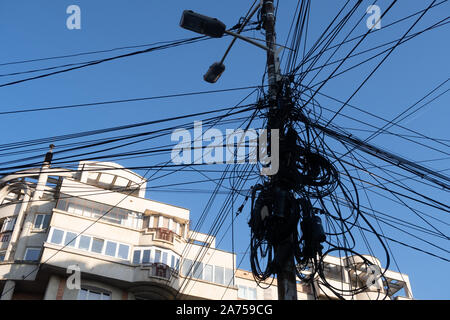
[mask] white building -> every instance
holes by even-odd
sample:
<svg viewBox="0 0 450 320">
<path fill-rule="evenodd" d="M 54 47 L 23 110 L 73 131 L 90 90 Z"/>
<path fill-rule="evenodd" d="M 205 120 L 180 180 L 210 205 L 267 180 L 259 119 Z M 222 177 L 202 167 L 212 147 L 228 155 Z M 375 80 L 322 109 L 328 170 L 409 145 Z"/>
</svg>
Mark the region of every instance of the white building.
<svg viewBox="0 0 450 320">
<path fill-rule="evenodd" d="M 0 288 L 1 300 L 18 299 L 215 299 L 277 299 L 276 279 L 267 290 L 257 285 L 249 271 L 237 270 L 234 276 L 235 254 L 215 248 L 215 237 L 189 230 L 189 210 L 145 198 L 146 182 L 141 176 L 114 163 L 106 162 L 80 162 L 77 170 L 53 168 L 46 162 L 40 169 L 27 170 L 3 177 L 0 181 Z M 326 258 L 329 281 L 343 287 L 349 287 L 353 281 L 365 276 L 361 273 L 355 274 L 350 264 L 333 257 Z M 412 292 L 407 275 L 388 270 L 385 275 L 389 282 L 391 298 L 402 288 L 406 299 L 412 299 Z M 312 287 L 298 283 L 298 299 L 314 299 Z M 378 297 L 378 292 L 369 292 L 360 293 L 355 299 L 372 299 Z M 331 294 L 317 285 L 316 290 L 319 299 Z M 81 281 L 78 288 L 74 271 L 79 269 Z"/>
</svg>

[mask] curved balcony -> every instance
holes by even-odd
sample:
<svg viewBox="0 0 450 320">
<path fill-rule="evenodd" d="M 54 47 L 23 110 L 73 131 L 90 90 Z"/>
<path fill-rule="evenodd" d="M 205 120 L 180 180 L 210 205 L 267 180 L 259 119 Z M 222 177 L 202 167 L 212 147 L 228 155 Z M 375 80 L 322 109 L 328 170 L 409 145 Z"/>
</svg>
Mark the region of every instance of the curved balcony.
<svg viewBox="0 0 450 320">
<path fill-rule="evenodd" d="M 151 278 L 155 278 L 169 281 L 173 279 L 174 277 L 178 278 L 178 271 L 170 266 L 163 263 L 149 263 L 141 266 L 142 271 L 143 270 L 149 270 L 148 276 Z"/>
<path fill-rule="evenodd" d="M 154 228 L 156 229 L 151 229 L 155 231 L 154 241 L 155 240 L 168 242 L 173 244 L 174 240 L 175 236 L 174 238 L 175 233 L 172 231 L 166 228 Z"/>
</svg>

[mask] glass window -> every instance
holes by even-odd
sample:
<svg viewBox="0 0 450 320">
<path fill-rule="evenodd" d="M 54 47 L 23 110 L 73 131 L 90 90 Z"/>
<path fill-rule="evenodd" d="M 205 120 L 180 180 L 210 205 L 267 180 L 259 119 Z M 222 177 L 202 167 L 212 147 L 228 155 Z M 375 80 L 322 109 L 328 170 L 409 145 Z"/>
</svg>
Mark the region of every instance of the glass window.
<svg viewBox="0 0 450 320">
<path fill-rule="evenodd" d="M 248 299 L 252 300 L 256 300 L 257 296 L 256 298 L 256 288 L 248 288 Z"/>
<path fill-rule="evenodd" d="M 87 290 L 83 289 L 82 288 L 79 292 L 78 296 L 78 300 L 87 300 L 88 292 Z"/>
<path fill-rule="evenodd" d="M 187 276 L 186 277 L 190 275 L 192 270 L 191 271 L 192 265 L 192 261 L 188 259 L 186 259 L 183 261 L 182 268 L 182 272 L 183 276 Z"/>
<path fill-rule="evenodd" d="M 107 241 L 105 252 L 106 255 L 114 257 L 116 256 L 117 243 L 109 241 Z"/>
<path fill-rule="evenodd" d="M 91 237 L 86 236 L 82 235 L 80 238 L 79 243 L 79 248 L 85 250 L 89 250 L 90 247 Z"/>
<path fill-rule="evenodd" d="M 37 215 L 35 219 L 34 228 L 37 229 L 41 229 L 42 219 L 43 221 L 43 215 Z"/>
<path fill-rule="evenodd" d="M 6 254 L 2 252 L 1 254 L 0 252 L 0 261 L 4 261 L 5 255 Z"/>
<path fill-rule="evenodd" d="M 242 299 L 247 299 L 247 287 L 239 285 L 238 286 L 238 297 Z"/>
<path fill-rule="evenodd" d="M 144 250 L 143 253 L 142 263 L 150 263 L 150 260 L 151 250 Z"/>
<path fill-rule="evenodd" d="M 74 213 L 79 215 L 83 215 L 83 207 L 80 205 L 74 204 L 73 214 Z"/>
<path fill-rule="evenodd" d="M 202 278 L 206 281 L 213 282 L 213 266 L 211 265 L 206 264 L 204 268 L 204 275 L 203 273 L 204 278 Z"/>
<path fill-rule="evenodd" d="M 90 291 L 89 290 L 88 296 L 88 300 L 101 300 L 101 294 L 100 292 Z"/>
<path fill-rule="evenodd" d="M 57 209 L 59 209 L 63 211 L 66 211 L 67 203 L 67 201 L 65 200 L 60 199 L 58 202 Z"/>
<path fill-rule="evenodd" d="M 108 293 L 103 293 L 102 296 L 102 300 L 111 300 L 111 295 Z"/>
<path fill-rule="evenodd" d="M 168 265 L 168 254 L 167 252 L 163 252 L 162 259 L 162 263 Z"/>
<path fill-rule="evenodd" d="M 64 231 L 57 229 L 53 229 L 52 237 L 51 238 L 50 242 L 56 244 L 61 244 L 63 239 L 64 233 Z"/>
<path fill-rule="evenodd" d="M 141 261 L 141 251 L 139 250 L 135 250 L 133 254 L 133 264 L 139 264 Z"/>
<path fill-rule="evenodd" d="M 83 215 L 87 217 L 92 217 L 92 213 L 93 209 L 87 206 L 83 206 Z"/>
<path fill-rule="evenodd" d="M 43 227 L 43 229 L 47 228 L 49 226 L 51 215 L 48 214 L 44 216 Z"/>
<path fill-rule="evenodd" d="M 225 285 L 232 285 L 234 284 L 233 280 L 234 276 L 233 271 L 232 269 L 226 268 L 225 271 Z"/>
<path fill-rule="evenodd" d="M 78 300 L 111 300 L 111 296 L 110 293 L 103 292 L 99 291 L 95 291 L 87 289 L 83 289 L 83 287 L 79 292 L 78 296 Z"/>
<path fill-rule="evenodd" d="M 76 243 L 76 240 L 77 234 L 72 232 L 66 232 L 66 234 L 64 244 L 65 245 L 72 247 L 75 247 Z"/>
<path fill-rule="evenodd" d="M 171 255 L 171 262 L 170 267 L 173 268 L 175 267 L 175 256 L 173 255 Z"/>
<path fill-rule="evenodd" d="M 103 239 L 95 238 L 93 238 L 91 251 L 97 253 L 102 253 L 103 249 L 104 241 Z"/>
<path fill-rule="evenodd" d="M 197 279 L 202 279 L 203 277 L 203 264 L 200 262 L 195 262 L 193 272 L 193 277 Z"/>
<path fill-rule="evenodd" d="M 92 213 L 92 217 L 97 219 L 102 215 L 102 211 L 96 206 L 94 208 L 93 206 Z"/>
<path fill-rule="evenodd" d="M 220 284 L 224 284 L 224 269 L 223 267 L 215 266 L 215 281 L 213 282 Z"/>
<path fill-rule="evenodd" d="M 50 218 L 51 216 L 48 214 L 39 214 L 37 215 L 36 216 L 34 225 L 34 229 L 45 229 L 49 226 Z"/>
<path fill-rule="evenodd" d="M 160 263 L 161 261 L 161 250 L 155 250 L 155 261 L 153 262 Z"/>
<path fill-rule="evenodd" d="M 128 260 L 129 251 L 129 247 L 128 245 L 120 244 L 119 243 L 118 258 L 126 260 Z"/>
<path fill-rule="evenodd" d="M 39 260 L 40 252 L 40 248 L 27 248 L 25 254 L 24 260 L 27 261 L 35 261 Z"/>
<path fill-rule="evenodd" d="M 74 213 L 75 209 L 75 205 L 73 203 L 69 203 L 67 209 L 68 212 L 73 213 Z"/>
</svg>

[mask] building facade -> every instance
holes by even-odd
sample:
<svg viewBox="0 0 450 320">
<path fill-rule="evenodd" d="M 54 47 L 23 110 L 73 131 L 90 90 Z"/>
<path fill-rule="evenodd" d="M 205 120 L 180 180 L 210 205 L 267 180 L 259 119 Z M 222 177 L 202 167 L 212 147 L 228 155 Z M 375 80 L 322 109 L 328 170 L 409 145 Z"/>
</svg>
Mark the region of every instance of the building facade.
<svg viewBox="0 0 450 320">
<path fill-rule="evenodd" d="M 214 237 L 191 230 L 189 224 L 189 210 L 145 198 L 146 182 L 141 176 L 112 162 L 80 162 L 77 170 L 52 168 L 47 160 L 41 168 L 27 170 L 8 175 L 0 179 L 0 291 L 2 300 L 25 299 L 71 300 L 100 299 L 108 300 L 159 299 L 268 300 L 277 298 L 276 278 L 257 285 L 250 271 L 232 269 L 237 259 L 234 254 L 216 248 Z M 329 281 L 338 287 L 349 288 L 355 282 L 367 276 L 363 272 L 351 272 L 358 269 L 357 260 L 347 261 L 328 256 L 325 261 Z M 385 276 L 389 284 L 388 296 L 392 299 L 413 299 L 408 276 L 387 269 Z M 314 286 L 297 283 L 299 300 L 333 298 L 334 294 L 316 282 Z M 368 290 L 352 299 L 375 299 L 380 296 L 377 289 Z"/>
</svg>

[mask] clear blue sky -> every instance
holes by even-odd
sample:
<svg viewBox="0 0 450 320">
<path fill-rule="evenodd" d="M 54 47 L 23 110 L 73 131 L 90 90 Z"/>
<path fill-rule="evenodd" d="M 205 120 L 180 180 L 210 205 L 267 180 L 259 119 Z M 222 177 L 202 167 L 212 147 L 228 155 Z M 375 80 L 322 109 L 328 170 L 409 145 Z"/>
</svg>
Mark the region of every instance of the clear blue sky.
<svg viewBox="0 0 450 320">
<path fill-rule="evenodd" d="M 179 0 L 166 1 L 140 0 L 130 1 L 2 0 L 0 4 L 0 63 L 152 43 L 196 36 L 178 26 L 182 9 L 189 9 L 219 18 L 229 26 L 234 25 L 247 11 L 253 1 L 249 0 L 212 1 L 198 0 L 188 2 Z M 212 62 L 220 60 L 230 40 L 230 38 L 210 40 L 177 48 L 145 54 L 0 89 L 0 111 L 100 101 L 259 85 L 265 67 L 265 52 L 239 40 L 225 62 L 227 69 L 218 83 L 214 85 L 203 82 L 202 76 Z M 181 98 L 55 111 L 7 115 L 0 115 L 3 124 L 0 139 L 1 144 L 163 118 L 233 106 L 251 91 L 242 91 Z M 449 77 L 449 57 L 448 25 L 426 33 L 398 47 L 350 103 L 386 119 L 391 119 Z M 421 299 L 450 299 L 450 281 L 448 275 L 448 263 L 392 243 L 391 247 L 401 271 L 409 275 L 415 297 Z M 450 98 L 447 93 L 402 124 L 431 137 L 449 139 Z M 321 92 L 345 101 L 380 60 L 378 59 L 328 82 Z M 381 135 L 371 142 L 416 161 L 444 158 L 443 154 L 387 136 Z M 208 199 L 209 194 L 149 192 L 150 198 L 190 209 L 194 222 L 200 215 Z M 327 0 L 313 3 L 308 42 L 310 46 L 345 1 Z M 104 54 L 5 66 L 0 66 L 0 75 L 68 63 L 86 61 L 131 51 L 124 50 Z M 363 50 L 399 38 L 413 22 L 414 18 L 368 37 L 359 49 Z M 432 1 L 410 0 L 399 2 L 382 21 L 382 26 L 422 9 Z M 295 1 L 280 1 L 277 25 L 278 43 L 284 43 L 295 7 Z M 236 223 L 236 250 L 239 262 L 248 245 L 249 230 L 246 221 L 249 209 L 248 204 Z M 376 209 L 416 221 L 409 211 L 374 195 L 371 201 Z M 450 9 L 447 3 L 429 12 L 413 31 L 421 30 L 446 17 Z M 74 3 L 81 8 L 81 30 L 67 30 L 66 25 L 66 8 Z M 409 244 L 434 249 L 390 228 L 385 234 Z M 383 123 L 347 107 L 342 113 L 379 126 Z M 156 159 L 137 158 L 119 162 L 126 166 L 152 165 Z M 338 116 L 333 124 L 356 129 L 368 129 L 353 121 Z M 194 176 L 174 175 L 153 184 L 179 183 Z M 431 168 L 438 170 L 449 169 L 448 156 L 446 160 L 427 163 Z M 449 198 L 428 188 L 418 190 L 447 203 Z M 340 108 L 339 104 L 321 97 L 320 102 L 333 110 Z M 352 34 L 357 35 L 367 32 L 364 18 Z M 149 142 L 148 147 L 172 143 L 167 136 L 155 142 Z M 18 79 L 22 76 L 0 76 L 0 84 Z M 231 250 L 229 232 L 221 245 L 222 249 Z M 354 16 L 361 17 L 370 2 L 366 1 Z M 220 196 L 208 218 L 209 223 L 220 204 Z M 448 249 L 448 240 L 434 240 L 436 244 Z M 260 31 L 250 31 L 247 36 L 264 38 Z M 377 1 L 382 10 L 388 7 L 390 1 Z M 329 68 L 315 80 L 321 80 L 334 69 Z M 354 130 L 354 134 L 364 138 L 370 133 Z M 448 225 L 439 224 L 440 229 L 448 234 Z M 257 98 L 254 94 L 245 103 L 252 103 Z M 241 267 L 249 268 L 248 256 Z M 210 189 L 215 185 L 209 184 L 198 188 Z M 450 220 L 441 211 L 440 218 Z M 201 231 L 208 232 L 207 223 Z M 342 58 L 344 53 L 340 52 L 336 57 Z M 330 113 L 324 112 L 324 116 L 330 118 Z M 434 250 L 444 256 L 444 251 Z M 170 160 L 163 157 L 158 161 Z M 350 25 L 356 24 L 356 17 Z"/>
</svg>

